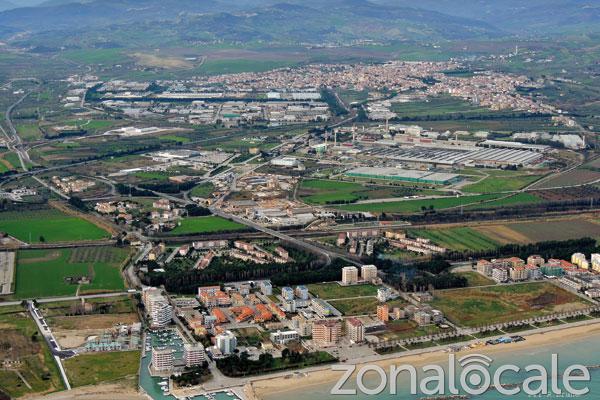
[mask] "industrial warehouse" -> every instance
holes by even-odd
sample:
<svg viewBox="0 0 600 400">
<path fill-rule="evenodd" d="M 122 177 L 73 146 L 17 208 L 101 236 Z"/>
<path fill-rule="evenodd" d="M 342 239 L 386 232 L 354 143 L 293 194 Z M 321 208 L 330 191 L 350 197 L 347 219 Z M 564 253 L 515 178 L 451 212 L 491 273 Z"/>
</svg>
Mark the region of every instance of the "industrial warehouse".
<svg viewBox="0 0 600 400">
<path fill-rule="evenodd" d="M 428 184 L 445 185 L 455 183 L 461 180 L 460 176 L 456 174 L 413 170 L 390 167 L 360 167 L 347 172 L 346 175 L 350 177 L 370 178 L 374 179 L 395 180 Z"/>
<path fill-rule="evenodd" d="M 376 148 L 368 152 L 370 156 L 402 162 L 417 168 L 427 168 L 432 167 L 451 168 L 463 166 L 480 166 L 491 167 L 524 166 L 533 165 L 540 162 L 544 157 L 542 153 L 525 150 L 519 150 L 496 148 L 490 148 L 482 149 L 473 147 L 469 149 L 460 150 L 456 149 L 425 147 L 399 148 L 391 148 Z"/>
</svg>

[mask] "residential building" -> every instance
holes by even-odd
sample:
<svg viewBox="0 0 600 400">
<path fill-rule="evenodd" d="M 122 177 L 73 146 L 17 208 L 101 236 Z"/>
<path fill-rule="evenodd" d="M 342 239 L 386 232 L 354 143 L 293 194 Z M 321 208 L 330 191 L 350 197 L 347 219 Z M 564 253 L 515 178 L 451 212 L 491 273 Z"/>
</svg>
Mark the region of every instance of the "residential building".
<svg viewBox="0 0 600 400">
<path fill-rule="evenodd" d="M 205 350 L 203 345 L 199 343 L 194 344 L 184 344 L 184 360 L 187 367 L 191 367 L 203 364 L 206 360 Z"/>
<path fill-rule="evenodd" d="M 377 267 L 374 265 L 364 265 L 362 266 L 361 267 L 361 280 L 366 281 L 370 282 L 377 279 Z"/>
<path fill-rule="evenodd" d="M 296 296 L 302 300 L 308 300 L 309 298 L 309 292 L 307 287 L 302 285 L 301 286 L 297 286 L 295 292 Z"/>
<path fill-rule="evenodd" d="M 385 287 L 381 287 L 377 289 L 377 298 L 379 302 L 384 303 L 389 299 L 391 294 L 389 288 Z"/>
<path fill-rule="evenodd" d="M 490 261 L 483 259 L 482 259 L 477 262 L 477 271 L 481 274 L 487 276 L 491 276 L 492 274 L 493 269 L 493 265 Z"/>
<path fill-rule="evenodd" d="M 386 303 L 382 305 L 378 305 L 377 308 L 377 317 L 380 321 L 384 322 L 388 322 L 389 320 L 389 307 Z"/>
<path fill-rule="evenodd" d="M 574 253 L 571 258 L 571 263 L 578 266 L 580 268 L 585 269 L 589 269 L 590 265 L 584 253 Z"/>
<path fill-rule="evenodd" d="M 331 309 L 330 305 L 325 301 L 319 298 L 312 298 L 311 301 L 311 305 L 315 312 L 321 316 L 325 317 L 330 316 L 332 312 Z"/>
<path fill-rule="evenodd" d="M 314 343 L 318 346 L 330 346 L 336 344 L 339 340 L 341 336 L 342 331 L 340 322 L 333 320 L 320 320 L 313 323 L 312 330 L 312 335 Z"/>
<path fill-rule="evenodd" d="M 347 285 L 357 284 L 359 277 L 358 269 L 356 267 L 352 266 L 348 266 L 343 268 L 342 269 L 342 284 Z"/>
<path fill-rule="evenodd" d="M 527 258 L 527 263 L 528 265 L 532 265 L 540 267 L 541 266 L 545 263 L 545 259 L 542 257 L 538 255 L 532 255 Z"/>
<path fill-rule="evenodd" d="M 261 281 L 260 284 L 260 290 L 263 295 L 268 296 L 272 295 L 273 294 L 272 285 L 270 281 Z"/>
<path fill-rule="evenodd" d="M 365 339 L 365 328 L 363 323 L 359 319 L 355 318 L 350 318 L 346 320 L 346 327 L 347 335 L 352 343 L 362 343 Z"/>
<path fill-rule="evenodd" d="M 496 267 L 498 268 L 493 268 L 492 275 L 492 279 L 497 282 L 499 283 L 503 283 L 508 281 L 509 273 L 508 275 L 508 271 L 506 268 Z"/>
<path fill-rule="evenodd" d="M 284 345 L 292 341 L 297 341 L 300 339 L 300 335 L 297 331 L 293 330 L 287 331 L 278 331 L 270 334 L 271 341 L 275 344 Z"/>
<path fill-rule="evenodd" d="M 528 270 L 524 267 L 518 266 L 520 267 L 514 267 L 510 269 L 510 279 L 515 282 L 528 280 L 527 279 L 529 278 L 529 274 Z"/>
<path fill-rule="evenodd" d="M 543 278 L 543 275 L 541 270 L 539 266 L 530 264 L 529 264 L 525 266 L 525 267 L 528 273 L 528 279 L 533 280 L 538 280 Z"/>
<path fill-rule="evenodd" d="M 235 335 L 230 331 L 226 331 L 216 336 L 216 346 L 220 351 L 224 355 L 232 354 L 237 346 L 237 339 Z"/>
<path fill-rule="evenodd" d="M 172 350 L 169 348 L 152 348 L 152 368 L 157 372 L 169 372 L 173 369 L 174 363 Z"/>
<path fill-rule="evenodd" d="M 287 301 L 293 301 L 295 297 L 294 290 L 290 287 L 283 287 L 281 291 L 282 297 Z"/>
<path fill-rule="evenodd" d="M 419 311 L 414 314 L 413 318 L 416 323 L 420 326 L 428 325 L 431 324 L 431 316 L 428 312 Z"/>
<path fill-rule="evenodd" d="M 594 271 L 599 272 L 600 272 L 600 254 L 596 253 L 595 253 L 591 255 L 591 266 Z"/>
</svg>

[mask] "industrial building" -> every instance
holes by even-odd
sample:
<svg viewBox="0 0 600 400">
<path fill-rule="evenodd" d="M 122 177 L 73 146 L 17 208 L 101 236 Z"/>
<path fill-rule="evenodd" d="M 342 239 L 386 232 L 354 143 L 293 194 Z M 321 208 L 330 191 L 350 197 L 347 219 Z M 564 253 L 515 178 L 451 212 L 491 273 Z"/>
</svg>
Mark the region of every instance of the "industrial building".
<svg viewBox="0 0 600 400">
<path fill-rule="evenodd" d="M 442 185 L 448 185 L 459 181 L 463 178 L 456 174 L 425 171 L 414 170 L 388 167 L 360 167 L 347 172 L 346 171 L 346 176 L 355 177 L 376 179 L 389 180 L 395 180 L 420 183 Z"/>
</svg>

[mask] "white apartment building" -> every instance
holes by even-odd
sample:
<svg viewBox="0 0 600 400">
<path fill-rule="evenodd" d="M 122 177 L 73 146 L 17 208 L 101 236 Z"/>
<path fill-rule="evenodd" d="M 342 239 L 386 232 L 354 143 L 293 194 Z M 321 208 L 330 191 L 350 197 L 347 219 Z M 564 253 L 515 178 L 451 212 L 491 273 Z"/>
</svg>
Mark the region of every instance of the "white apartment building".
<svg viewBox="0 0 600 400">
<path fill-rule="evenodd" d="M 220 334 L 216 336 L 216 346 L 221 352 L 224 355 L 232 354 L 237 346 L 237 339 L 235 335 L 230 331 L 225 332 Z"/>
<path fill-rule="evenodd" d="M 576 265 L 580 268 L 585 269 L 589 269 L 590 267 L 589 263 L 584 253 L 574 253 L 571 258 L 571 262 Z"/>
<path fill-rule="evenodd" d="M 359 274 L 358 269 L 353 266 L 350 266 L 342 268 L 342 283 L 345 285 L 350 285 L 355 284 L 358 282 Z"/>
<path fill-rule="evenodd" d="M 297 331 L 293 330 L 287 331 L 278 331 L 270 334 L 270 339 L 274 344 L 284 345 L 292 341 L 297 341 L 300 339 L 300 335 Z"/>
<path fill-rule="evenodd" d="M 492 272 L 492 279 L 497 282 L 499 283 L 503 283 L 508 281 L 508 273 L 507 269 L 503 268 L 494 268 Z"/>
<path fill-rule="evenodd" d="M 167 326 L 171 323 L 173 316 L 173 307 L 164 298 L 164 301 L 157 301 L 153 303 L 151 309 L 150 308 L 151 326 L 153 328 L 163 328 Z"/>
</svg>

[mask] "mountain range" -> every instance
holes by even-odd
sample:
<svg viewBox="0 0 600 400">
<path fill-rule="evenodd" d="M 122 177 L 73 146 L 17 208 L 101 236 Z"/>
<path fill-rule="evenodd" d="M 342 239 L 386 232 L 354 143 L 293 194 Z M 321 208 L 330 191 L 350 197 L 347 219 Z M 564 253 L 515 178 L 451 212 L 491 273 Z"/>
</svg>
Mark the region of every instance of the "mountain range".
<svg viewBox="0 0 600 400">
<path fill-rule="evenodd" d="M 600 6 L 591 0 L 461 0 L 459 5 L 455 0 L 239 0 L 46 0 L 41 3 L 37 0 L 0 0 L 0 28 L 0 38 L 5 40 L 17 36 L 16 44 L 27 46 L 76 46 L 77 42 L 99 44 L 103 42 L 127 47 L 129 38 L 135 38 L 136 44 L 155 45 L 179 44 L 183 41 L 215 40 L 312 43 L 339 42 L 368 39 L 378 41 L 401 40 L 447 40 L 541 35 L 600 30 Z M 28 6 L 8 9 L 17 4 Z M 147 33 L 146 39 L 135 33 Z"/>
</svg>

